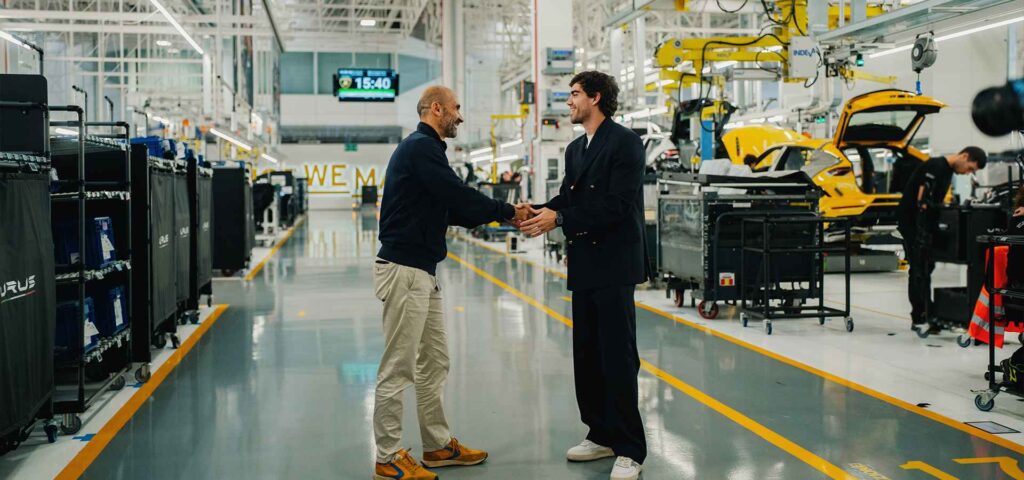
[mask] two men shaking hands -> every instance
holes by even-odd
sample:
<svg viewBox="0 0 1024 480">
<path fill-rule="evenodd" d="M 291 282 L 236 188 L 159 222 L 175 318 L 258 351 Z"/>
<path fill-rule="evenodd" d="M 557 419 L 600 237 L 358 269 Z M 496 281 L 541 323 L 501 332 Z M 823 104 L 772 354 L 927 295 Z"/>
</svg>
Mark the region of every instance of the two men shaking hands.
<svg viewBox="0 0 1024 480">
<path fill-rule="evenodd" d="M 588 432 L 581 443 L 568 449 L 566 459 L 576 463 L 617 456 L 610 478 L 616 480 L 638 479 L 647 452 L 644 428 L 638 405 L 637 377 L 640 365 L 636 342 L 634 287 L 651 277 L 644 236 L 642 179 L 645 168 L 644 146 L 637 134 L 610 119 L 618 108 L 615 78 L 600 72 L 587 70 L 570 80 L 570 119 L 587 133 L 566 146 L 565 176 L 557 196 L 540 205 L 510 204 L 495 200 L 462 183 L 447 162 L 444 138 L 454 138 L 462 119 L 459 102 L 452 91 L 442 86 L 426 88 L 417 107 L 421 122 L 415 131 L 400 143 L 387 166 L 380 220 L 380 249 L 374 266 L 375 294 L 383 304 L 385 346 L 378 373 L 373 419 L 376 443 L 375 479 L 433 480 L 438 477 L 427 468 L 480 465 L 489 453 L 467 447 L 451 435 L 442 402 L 449 365 L 442 297 L 435 268 L 447 255 L 446 233 L 449 226 L 473 227 L 495 221 L 508 221 L 532 238 L 561 227 L 568 243 L 568 290 L 572 291 L 574 377 L 578 407 Z M 422 465 L 400 446 L 403 391 L 415 385 L 423 450 Z M 553 432 L 564 427 L 552 425 Z"/>
</svg>

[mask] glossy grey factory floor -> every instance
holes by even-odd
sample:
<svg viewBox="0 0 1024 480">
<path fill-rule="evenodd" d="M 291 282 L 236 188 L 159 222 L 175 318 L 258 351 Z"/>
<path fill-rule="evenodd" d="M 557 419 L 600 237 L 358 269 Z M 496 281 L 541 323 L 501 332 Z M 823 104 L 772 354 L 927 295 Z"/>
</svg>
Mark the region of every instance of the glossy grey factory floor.
<svg viewBox="0 0 1024 480">
<path fill-rule="evenodd" d="M 380 304 L 372 294 L 372 259 L 377 249 L 375 216 L 314 211 L 253 282 L 217 282 L 217 301 L 231 306 L 85 472 L 83 479 L 371 479 L 373 448 L 371 417 L 376 369 L 382 347 Z M 829 379 L 645 309 L 638 309 L 638 342 L 645 369 L 640 374 L 641 402 L 650 448 L 644 479 L 811 479 L 815 478 L 970 479 L 1022 478 L 1012 465 L 1023 457 L 1021 447 L 980 436 Z M 438 272 L 445 297 L 452 364 L 445 404 L 456 435 L 467 444 L 490 451 L 492 457 L 481 467 L 437 470 L 443 479 L 605 479 L 612 460 L 583 464 L 567 464 L 564 451 L 584 436 L 573 394 L 570 311 L 563 280 L 537 267 L 454 239 L 449 246 L 455 257 L 444 262 Z M 421 456 L 411 391 L 406 402 L 405 443 Z M 1003 469 L 990 457 L 1005 457 Z"/>
</svg>

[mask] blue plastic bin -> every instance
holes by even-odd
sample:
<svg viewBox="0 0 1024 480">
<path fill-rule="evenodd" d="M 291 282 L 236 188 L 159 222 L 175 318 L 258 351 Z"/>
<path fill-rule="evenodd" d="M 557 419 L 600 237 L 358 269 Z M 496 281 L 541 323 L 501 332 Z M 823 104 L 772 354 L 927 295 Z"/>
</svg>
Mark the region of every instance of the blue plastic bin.
<svg viewBox="0 0 1024 480">
<path fill-rule="evenodd" d="M 107 289 L 106 288 L 99 294 L 94 296 L 96 300 L 95 304 L 96 310 L 96 326 L 101 335 L 109 337 L 114 335 L 122 331 L 127 327 L 129 315 L 124 286 L 117 286 Z"/>
<path fill-rule="evenodd" d="M 130 140 L 131 144 L 143 144 L 147 146 L 149 156 L 161 158 L 163 157 L 163 139 L 158 136 L 147 136 L 145 137 L 135 137 Z"/>
<path fill-rule="evenodd" d="M 114 241 L 113 222 L 110 217 L 96 217 L 87 221 L 86 232 L 86 240 L 87 244 L 86 256 L 87 266 L 90 268 L 103 268 L 117 260 L 117 255 Z"/>
<path fill-rule="evenodd" d="M 73 301 L 58 303 L 57 308 L 57 315 L 55 335 L 55 355 L 59 358 L 72 359 L 95 348 L 98 344 L 100 333 L 96 325 L 96 316 L 92 297 L 85 297 L 85 331 L 82 331 L 79 316 L 78 303 Z"/>
</svg>

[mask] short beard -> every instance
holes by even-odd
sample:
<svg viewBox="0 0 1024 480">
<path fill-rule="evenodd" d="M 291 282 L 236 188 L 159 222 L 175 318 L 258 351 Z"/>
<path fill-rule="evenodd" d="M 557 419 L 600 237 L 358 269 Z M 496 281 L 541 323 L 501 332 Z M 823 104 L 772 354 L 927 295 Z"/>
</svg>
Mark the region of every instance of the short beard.
<svg viewBox="0 0 1024 480">
<path fill-rule="evenodd" d="M 589 117 L 589 111 L 585 113 L 581 110 L 577 109 L 576 117 L 570 116 L 571 123 L 576 124 L 581 124 L 585 122 Z"/>
<path fill-rule="evenodd" d="M 447 139 L 448 138 L 455 138 L 457 134 L 458 121 L 456 116 L 450 116 L 445 118 L 442 124 L 442 129 Z"/>
</svg>

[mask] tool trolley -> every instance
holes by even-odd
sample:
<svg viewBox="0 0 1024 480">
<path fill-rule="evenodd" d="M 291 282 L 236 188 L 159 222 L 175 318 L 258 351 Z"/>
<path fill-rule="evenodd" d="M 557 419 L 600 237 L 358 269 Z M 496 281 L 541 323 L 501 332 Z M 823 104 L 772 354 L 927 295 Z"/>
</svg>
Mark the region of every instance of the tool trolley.
<svg viewBox="0 0 1024 480">
<path fill-rule="evenodd" d="M 1024 397 L 1024 371 L 1014 367 L 1007 359 L 997 365 L 995 358 L 997 328 L 993 328 L 997 317 L 995 297 L 1000 294 L 1006 303 L 1005 308 L 1024 309 L 1024 288 L 995 288 L 995 254 L 988 255 L 985 279 L 985 288 L 989 292 L 988 315 L 990 321 L 988 345 L 988 364 L 984 377 L 988 384 L 988 390 L 976 391 L 975 406 L 982 411 L 990 411 L 995 406 L 995 397 L 1004 392 L 1019 397 Z M 991 247 L 1002 245 L 1024 247 L 1024 235 L 983 235 L 977 237 L 977 243 Z M 1002 381 L 997 381 L 997 373 L 1002 373 Z"/>
<path fill-rule="evenodd" d="M 743 218 L 740 233 L 740 277 L 738 281 L 741 298 L 740 311 L 741 322 L 745 328 L 750 320 L 762 321 L 767 334 L 772 335 L 773 320 L 815 318 L 823 325 L 828 317 L 844 318 L 846 330 L 852 332 L 855 324 L 850 316 L 850 222 L 845 220 L 827 219 L 815 214 L 805 214 L 797 216 L 768 215 Z M 839 257 L 844 265 L 845 305 L 843 309 L 826 307 L 824 296 L 825 256 Z M 826 224 L 833 230 L 837 228 L 844 232 L 844 242 L 839 245 L 824 243 Z"/>
<path fill-rule="evenodd" d="M 691 307 L 698 301 L 697 310 L 702 319 L 715 319 L 719 312 L 719 301 L 734 305 L 742 299 L 737 282 L 740 266 L 740 231 L 743 218 L 757 218 L 769 215 L 815 215 L 820 192 L 803 171 L 748 177 L 662 172 L 658 180 L 657 256 L 660 277 L 666 286 L 667 295 L 674 298 L 676 307 L 683 307 L 685 291 L 691 291 Z M 755 270 L 747 277 L 754 278 Z"/>
</svg>

